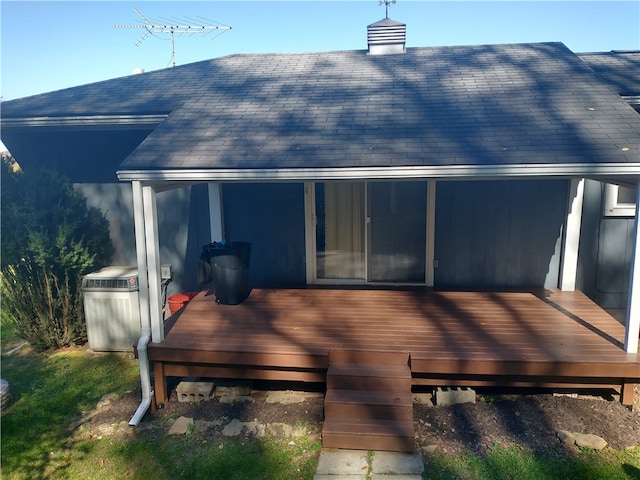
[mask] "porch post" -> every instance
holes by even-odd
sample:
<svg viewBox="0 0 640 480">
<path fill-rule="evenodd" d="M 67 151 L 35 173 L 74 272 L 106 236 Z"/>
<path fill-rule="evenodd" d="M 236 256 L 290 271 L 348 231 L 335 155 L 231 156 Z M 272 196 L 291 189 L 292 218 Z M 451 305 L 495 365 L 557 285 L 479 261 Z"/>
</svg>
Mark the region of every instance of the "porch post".
<svg viewBox="0 0 640 480">
<path fill-rule="evenodd" d="M 584 179 L 579 179 L 573 178 L 570 183 L 567 213 L 563 243 L 563 251 L 560 274 L 559 285 L 561 290 L 566 291 L 571 291 L 575 290 L 577 273 L 578 255 L 581 225 L 584 193 Z"/>
<path fill-rule="evenodd" d="M 161 343 L 164 339 L 164 330 L 162 314 L 161 284 L 161 268 L 159 254 L 158 225 L 157 215 L 156 192 L 151 186 L 143 186 L 144 221 L 144 228 L 146 244 L 146 255 L 149 289 L 149 303 L 152 343 Z"/>
<path fill-rule="evenodd" d="M 435 283 L 435 233 L 436 201 L 436 185 L 437 183 L 435 179 L 429 179 L 427 186 L 427 200 L 426 237 L 427 241 L 426 250 L 427 248 L 426 255 L 427 259 L 426 264 L 426 275 L 425 282 L 427 287 L 433 287 Z"/>
<path fill-rule="evenodd" d="M 149 288 L 147 270 L 147 259 L 145 235 L 143 196 L 141 183 L 138 181 L 132 181 L 132 192 L 134 216 L 134 226 L 138 272 L 139 306 L 142 331 L 150 329 Z"/>
<path fill-rule="evenodd" d="M 223 240 L 224 239 L 223 216 L 222 191 L 220 183 L 208 183 L 209 214 L 210 222 L 210 238 L 211 242 Z"/>
<path fill-rule="evenodd" d="M 640 185 L 636 185 L 636 206 L 635 221 L 633 239 L 634 247 L 632 253 L 630 272 L 627 315 L 626 320 L 625 350 L 629 353 L 637 353 L 640 333 Z"/>
</svg>

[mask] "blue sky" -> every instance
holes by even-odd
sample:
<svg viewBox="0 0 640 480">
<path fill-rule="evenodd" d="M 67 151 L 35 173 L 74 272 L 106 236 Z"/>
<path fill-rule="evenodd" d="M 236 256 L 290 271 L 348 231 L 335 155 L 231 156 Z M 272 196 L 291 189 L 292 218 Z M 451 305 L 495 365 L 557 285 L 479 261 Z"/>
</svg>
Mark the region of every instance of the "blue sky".
<svg viewBox="0 0 640 480">
<path fill-rule="evenodd" d="M 116 29 L 115 24 L 142 24 L 133 7 L 155 22 L 197 24 L 199 16 L 207 24 L 220 23 L 233 28 L 215 38 L 215 32 L 209 35 L 175 36 L 177 65 L 237 53 L 293 52 L 366 49 L 366 26 L 384 17 L 384 9 L 377 0 L 276 2 L 272 1 L 205 1 L 187 2 L 165 1 L 52 2 L 14 1 L 2 0 L 0 5 L 1 25 L 1 96 L 6 100 L 131 74 L 138 67 L 149 71 L 171 67 L 171 44 L 169 35 L 149 36 L 138 46 L 133 45 L 145 30 L 141 29 Z M 407 24 L 407 47 L 450 45 L 560 41 L 576 52 L 640 49 L 640 1 L 476 1 L 433 1 L 400 0 L 390 8 L 389 17 Z"/>
</svg>

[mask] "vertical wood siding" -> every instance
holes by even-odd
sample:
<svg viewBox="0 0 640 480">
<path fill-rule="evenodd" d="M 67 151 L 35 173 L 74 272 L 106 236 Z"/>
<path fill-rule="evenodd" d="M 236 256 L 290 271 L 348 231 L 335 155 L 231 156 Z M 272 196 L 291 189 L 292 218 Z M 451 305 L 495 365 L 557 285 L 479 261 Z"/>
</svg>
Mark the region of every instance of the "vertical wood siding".
<svg viewBox="0 0 640 480">
<path fill-rule="evenodd" d="M 556 287 L 558 279 L 559 249 L 566 213 L 568 181 L 564 180 L 552 180 L 538 181 L 530 180 L 514 181 L 499 181 L 439 182 L 437 190 L 436 215 L 436 259 L 439 265 L 435 272 L 436 287 Z"/>
<path fill-rule="evenodd" d="M 250 282 L 252 286 L 268 287 L 272 286 L 305 285 L 304 192 L 303 184 L 224 184 L 223 189 L 223 202 L 226 240 L 247 241 L 252 243 L 250 267 Z"/>
</svg>

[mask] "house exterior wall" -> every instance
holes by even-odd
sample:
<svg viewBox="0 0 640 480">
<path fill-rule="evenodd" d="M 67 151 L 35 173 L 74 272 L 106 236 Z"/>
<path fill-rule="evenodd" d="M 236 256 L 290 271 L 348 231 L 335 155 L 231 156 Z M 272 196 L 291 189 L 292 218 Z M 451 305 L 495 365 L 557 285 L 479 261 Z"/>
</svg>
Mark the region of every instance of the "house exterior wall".
<svg viewBox="0 0 640 480">
<path fill-rule="evenodd" d="M 250 266 L 250 285 L 257 287 L 296 286 L 305 285 L 305 247 L 304 184 L 276 183 L 278 184 L 223 184 L 224 223 L 226 240 L 252 242 Z"/>
<path fill-rule="evenodd" d="M 584 292 L 602 307 L 615 309 L 627 307 L 630 273 L 630 268 L 633 245 L 632 239 L 634 222 L 633 217 L 608 217 L 603 214 L 603 205 L 605 193 L 605 188 L 603 183 L 588 179 L 585 184 L 585 191 L 583 205 L 583 215 L 578 262 L 578 279 L 577 287 Z"/>
<path fill-rule="evenodd" d="M 201 289 L 197 282 L 197 269 L 200 250 L 201 246 L 209 242 L 209 217 L 206 185 L 196 185 L 158 193 L 157 198 L 160 252 L 160 260 L 162 264 L 172 264 L 174 277 L 168 288 L 168 294 Z M 113 265 L 136 265 L 135 237 L 133 215 L 133 205 L 131 183 L 104 183 L 96 184 L 82 183 L 75 186 L 87 196 L 88 203 L 102 210 L 110 223 L 110 233 L 114 248 Z"/>
<path fill-rule="evenodd" d="M 569 182 L 565 180 L 511 180 L 507 181 L 485 181 L 437 182 L 435 257 L 437 267 L 435 271 L 435 286 L 440 287 L 558 287 L 561 242 L 566 213 Z"/>
</svg>

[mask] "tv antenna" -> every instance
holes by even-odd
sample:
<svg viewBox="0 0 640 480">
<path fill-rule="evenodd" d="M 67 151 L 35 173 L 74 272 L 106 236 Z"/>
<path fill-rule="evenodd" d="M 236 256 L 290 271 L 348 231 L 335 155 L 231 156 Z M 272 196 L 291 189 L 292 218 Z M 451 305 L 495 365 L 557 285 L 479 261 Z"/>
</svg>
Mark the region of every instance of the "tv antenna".
<svg viewBox="0 0 640 480">
<path fill-rule="evenodd" d="M 395 4 L 396 2 L 396 0 L 379 0 L 379 6 L 384 5 L 385 5 L 385 10 L 386 18 L 389 18 L 388 13 L 389 6 Z"/>
<path fill-rule="evenodd" d="M 171 44 L 172 48 L 171 61 L 173 67 L 176 67 L 175 56 L 175 34 L 201 34 L 206 35 L 216 30 L 220 31 L 219 35 L 232 28 L 223 24 L 213 25 L 211 21 L 198 17 L 200 24 L 193 25 L 185 23 L 171 23 L 153 22 L 146 18 L 138 9 L 134 8 L 134 11 L 142 18 L 143 24 L 123 25 L 115 25 L 115 28 L 141 28 L 146 30 L 136 41 L 133 45 L 139 46 L 148 35 L 164 34 L 169 33 L 171 37 Z"/>
</svg>

